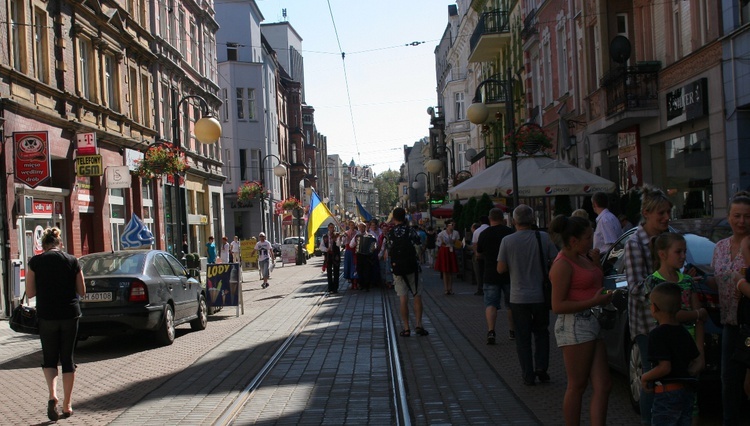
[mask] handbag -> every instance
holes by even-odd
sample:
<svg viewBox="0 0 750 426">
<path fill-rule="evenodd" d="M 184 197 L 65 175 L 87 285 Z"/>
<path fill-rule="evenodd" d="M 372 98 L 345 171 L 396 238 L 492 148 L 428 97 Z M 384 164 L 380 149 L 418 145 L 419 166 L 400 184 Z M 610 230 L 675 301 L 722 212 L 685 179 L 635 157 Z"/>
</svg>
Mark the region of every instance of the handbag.
<svg viewBox="0 0 750 426">
<path fill-rule="evenodd" d="M 599 324 L 601 329 L 608 330 L 614 328 L 616 322 L 618 309 L 611 303 L 605 306 L 598 306 L 590 308 L 592 314 L 597 320 Z"/>
<path fill-rule="evenodd" d="M 747 297 L 743 296 L 738 303 L 738 313 L 737 317 L 739 326 L 737 339 L 735 349 L 732 355 L 731 359 L 743 364 L 748 368 L 750 368 L 750 301 Z"/>
<path fill-rule="evenodd" d="M 38 320 L 36 308 L 22 304 L 13 309 L 9 323 L 10 328 L 14 331 L 20 333 L 38 335 L 39 333 Z M 25 291 L 20 301 L 22 301 L 26 296 Z"/>
<path fill-rule="evenodd" d="M 540 234 L 539 231 L 535 231 L 535 233 L 539 250 L 539 256 L 543 274 L 543 281 L 542 285 L 543 287 L 544 303 L 548 310 L 552 309 L 551 299 L 552 285 L 550 280 L 548 271 L 547 264 L 544 259 L 544 255 L 542 247 Z"/>
</svg>

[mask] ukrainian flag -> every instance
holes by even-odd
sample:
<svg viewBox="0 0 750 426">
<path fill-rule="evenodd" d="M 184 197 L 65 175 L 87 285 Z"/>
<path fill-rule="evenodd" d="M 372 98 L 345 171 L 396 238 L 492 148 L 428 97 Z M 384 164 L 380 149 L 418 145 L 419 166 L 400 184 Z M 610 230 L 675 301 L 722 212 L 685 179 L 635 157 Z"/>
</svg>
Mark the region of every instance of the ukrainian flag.
<svg viewBox="0 0 750 426">
<path fill-rule="evenodd" d="M 326 220 L 329 217 L 333 217 L 333 216 L 325 204 L 321 200 L 317 193 L 312 189 L 311 199 L 308 213 L 307 236 L 307 242 L 306 246 L 308 253 L 313 253 L 315 249 L 315 233 Z"/>
<path fill-rule="evenodd" d="M 357 209 L 358 216 L 365 222 L 369 222 L 373 218 L 371 214 L 365 210 L 361 203 L 358 199 L 359 198 L 355 197 Z"/>
</svg>

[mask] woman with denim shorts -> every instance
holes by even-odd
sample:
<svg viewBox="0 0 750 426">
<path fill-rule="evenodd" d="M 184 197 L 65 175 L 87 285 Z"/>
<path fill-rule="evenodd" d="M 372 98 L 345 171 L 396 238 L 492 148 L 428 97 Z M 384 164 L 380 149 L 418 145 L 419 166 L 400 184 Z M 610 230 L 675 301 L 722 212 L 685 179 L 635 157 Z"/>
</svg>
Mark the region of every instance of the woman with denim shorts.
<svg viewBox="0 0 750 426">
<path fill-rule="evenodd" d="M 605 425 L 611 382 L 605 346 L 600 334 L 600 327 L 598 321 L 591 311 L 592 307 L 608 304 L 611 300 L 612 295 L 602 291 L 603 275 L 600 264 L 598 250 L 592 250 L 593 240 L 593 230 L 588 220 L 580 217 L 566 217 L 561 215 L 556 217 L 550 224 L 550 230 L 563 245 L 550 270 L 550 279 L 552 283 L 552 310 L 558 315 L 554 329 L 557 345 L 562 348 L 565 367 L 568 381 L 563 403 L 563 412 L 566 425 L 580 425 L 582 399 L 590 377 L 593 390 L 590 411 L 590 424 L 595 425 Z"/>
</svg>

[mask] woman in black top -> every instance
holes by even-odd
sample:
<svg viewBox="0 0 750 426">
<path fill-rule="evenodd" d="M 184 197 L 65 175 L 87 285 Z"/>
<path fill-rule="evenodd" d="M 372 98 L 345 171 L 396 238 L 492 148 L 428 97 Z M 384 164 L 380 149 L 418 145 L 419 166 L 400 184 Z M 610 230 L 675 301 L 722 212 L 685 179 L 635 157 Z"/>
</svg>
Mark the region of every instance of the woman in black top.
<svg viewBox="0 0 750 426">
<path fill-rule="evenodd" d="M 42 235 L 41 241 L 44 252 L 31 258 L 28 263 L 26 275 L 26 293 L 29 298 L 37 296 L 36 306 L 39 319 L 39 327 L 43 356 L 42 366 L 49 391 L 47 413 L 49 420 L 56 421 L 60 416 L 57 410 L 58 401 L 56 388 L 58 372 L 57 367 L 59 361 L 62 365 L 64 397 L 62 418 L 72 416 L 71 398 L 75 376 L 76 367 L 73 361 L 73 355 L 78 329 L 78 320 L 81 314 L 79 298 L 85 295 L 84 277 L 78 261 L 75 257 L 61 251 L 61 231 L 57 228 L 47 228 Z"/>
</svg>

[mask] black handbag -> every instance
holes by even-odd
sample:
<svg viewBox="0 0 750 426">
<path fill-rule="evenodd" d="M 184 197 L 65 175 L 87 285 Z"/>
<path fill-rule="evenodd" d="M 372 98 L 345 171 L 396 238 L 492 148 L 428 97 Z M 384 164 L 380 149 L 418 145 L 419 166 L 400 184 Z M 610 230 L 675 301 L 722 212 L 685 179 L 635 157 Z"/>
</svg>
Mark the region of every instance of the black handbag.
<svg viewBox="0 0 750 426">
<path fill-rule="evenodd" d="M 552 286 L 551 282 L 549 278 L 549 272 L 547 266 L 547 264 L 544 259 L 544 255 L 539 231 L 535 231 L 537 241 L 539 250 L 539 255 L 543 276 L 543 281 L 542 285 L 543 287 L 544 303 L 548 310 L 552 310 L 551 294 L 552 290 Z"/>
<path fill-rule="evenodd" d="M 750 299 L 744 296 L 739 300 L 738 307 L 738 325 L 739 323 L 738 335 L 734 351 L 731 358 L 733 360 L 742 363 L 748 368 L 750 368 Z"/>
<path fill-rule="evenodd" d="M 611 304 L 604 306 L 598 306 L 590 308 L 592 314 L 598 321 L 600 325 L 601 329 L 608 330 L 613 329 L 616 323 L 618 309 Z"/>
<path fill-rule="evenodd" d="M 9 325 L 12 330 L 19 333 L 38 335 L 39 331 L 38 320 L 36 308 L 22 304 L 13 309 L 10 320 Z M 21 299 L 22 302 L 26 295 L 26 294 L 25 292 Z"/>
</svg>

